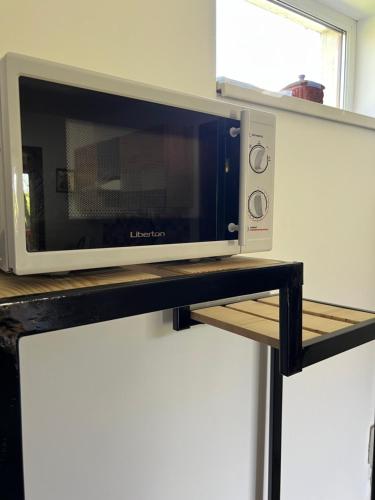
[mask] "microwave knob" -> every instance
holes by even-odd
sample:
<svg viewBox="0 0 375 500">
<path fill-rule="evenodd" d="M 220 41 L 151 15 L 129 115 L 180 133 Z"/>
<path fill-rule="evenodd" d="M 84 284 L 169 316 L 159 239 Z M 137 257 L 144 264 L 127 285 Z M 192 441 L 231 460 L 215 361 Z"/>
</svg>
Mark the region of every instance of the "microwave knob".
<svg viewBox="0 0 375 500">
<path fill-rule="evenodd" d="M 256 173 L 263 173 L 267 167 L 269 162 L 269 158 L 266 151 L 265 147 L 259 144 L 252 147 L 249 153 L 249 163 L 252 170 Z"/>
<path fill-rule="evenodd" d="M 259 190 L 255 190 L 249 197 L 248 202 L 248 209 L 250 216 L 254 219 L 262 219 L 266 215 L 268 208 L 268 201 L 267 197 L 264 192 Z"/>
</svg>

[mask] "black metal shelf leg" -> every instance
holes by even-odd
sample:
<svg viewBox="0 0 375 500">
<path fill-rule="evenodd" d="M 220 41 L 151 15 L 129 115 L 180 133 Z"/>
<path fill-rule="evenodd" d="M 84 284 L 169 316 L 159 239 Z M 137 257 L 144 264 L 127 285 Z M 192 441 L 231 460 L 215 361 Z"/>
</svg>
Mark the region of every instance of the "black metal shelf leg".
<svg viewBox="0 0 375 500">
<path fill-rule="evenodd" d="M 0 498 L 3 500 L 24 500 L 23 473 L 22 446 L 21 413 L 21 401 L 19 381 L 19 366 L 16 358 L 13 353 L 7 352 L 6 346 L 2 345 L 0 348 Z"/>
<path fill-rule="evenodd" d="M 283 377 L 280 372 L 279 361 L 279 350 L 271 347 L 270 385 L 269 430 L 269 455 L 268 478 L 268 500 L 280 500 L 281 488 L 281 455 L 282 433 L 282 410 L 283 388 Z"/>
<path fill-rule="evenodd" d="M 297 281 L 286 287 L 280 289 L 280 370 L 283 375 L 289 376 L 302 371 L 302 360 L 303 356 L 302 345 L 302 284 Z"/>
</svg>

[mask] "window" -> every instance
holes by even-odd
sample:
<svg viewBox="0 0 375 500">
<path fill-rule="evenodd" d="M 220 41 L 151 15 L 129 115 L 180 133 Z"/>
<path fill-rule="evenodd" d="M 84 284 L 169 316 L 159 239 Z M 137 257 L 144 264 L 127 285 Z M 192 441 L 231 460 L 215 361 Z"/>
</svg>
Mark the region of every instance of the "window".
<svg viewBox="0 0 375 500">
<path fill-rule="evenodd" d="M 222 76 L 268 90 L 277 92 L 287 85 L 297 80 L 299 75 L 303 74 L 307 80 L 312 80 L 325 86 L 324 104 L 350 109 L 352 88 L 352 62 L 354 55 L 355 31 L 355 21 L 313 1 L 307 0 L 290 0 L 286 3 L 276 0 L 217 0 L 217 77 Z"/>
</svg>

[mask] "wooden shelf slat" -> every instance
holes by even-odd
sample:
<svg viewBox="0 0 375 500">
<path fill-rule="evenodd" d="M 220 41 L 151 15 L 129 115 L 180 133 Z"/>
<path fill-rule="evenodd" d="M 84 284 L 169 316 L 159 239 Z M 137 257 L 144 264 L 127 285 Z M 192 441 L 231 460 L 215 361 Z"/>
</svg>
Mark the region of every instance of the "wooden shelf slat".
<svg viewBox="0 0 375 500">
<path fill-rule="evenodd" d="M 336 307 L 325 313 L 325 317 L 330 318 L 338 319 L 351 324 L 357 324 L 366 321 L 375 319 L 375 314 L 368 313 L 364 311 L 341 308 Z"/>
<path fill-rule="evenodd" d="M 266 319 L 268 319 L 279 322 L 279 308 L 273 306 L 268 304 L 258 302 L 254 300 L 247 300 L 239 302 L 236 303 L 228 304 L 227 307 L 236 310 L 252 314 L 260 317 Z"/>
<path fill-rule="evenodd" d="M 63 275 L 28 275 L 20 276 L 0 271 L 0 299 L 36 294 L 95 287 L 105 285 L 122 284 L 144 280 L 152 280 L 169 277 L 185 275 L 193 275 L 243 269 L 254 269 L 286 264 L 280 261 L 241 256 L 236 256 L 217 260 L 210 260 L 195 262 L 171 262 L 128 266 L 113 268 L 76 271 Z"/>
<path fill-rule="evenodd" d="M 126 283 L 144 280 L 158 279 L 160 277 L 156 273 L 144 272 L 134 267 L 122 268 L 78 272 L 72 273 L 65 276 L 57 275 L 41 275 L 19 276 L 5 273 L 0 271 L 0 299 L 26 295 L 30 295 L 75 289 L 92 287 L 106 285 Z"/>
<path fill-rule="evenodd" d="M 171 271 L 180 274 L 194 274 L 212 272 L 217 272 L 229 270 L 244 269 L 249 269 L 273 266 L 275 265 L 282 264 L 282 262 L 277 260 L 238 256 L 217 260 L 194 262 L 172 262 L 153 265 L 155 267 Z"/>
<path fill-rule="evenodd" d="M 375 319 L 375 314 L 354 309 L 350 309 L 343 307 L 306 300 L 303 300 L 303 312 L 308 314 L 352 324 L 357 324 L 369 320 Z M 258 299 L 259 302 L 273 306 L 279 306 L 279 295 L 273 295 L 271 296 Z"/>
<path fill-rule="evenodd" d="M 303 327 L 306 330 L 321 334 L 330 333 L 346 327 L 345 322 L 321 317 L 314 315 L 303 313 L 302 319 Z M 247 312 L 266 319 L 270 319 L 279 322 L 279 308 L 268 304 L 259 302 L 252 300 L 248 300 L 227 306 L 240 311 Z"/>
<path fill-rule="evenodd" d="M 279 348 L 279 324 L 275 321 L 263 319 L 258 316 L 232 309 L 233 308 L 222 306 L 215 306 L 191 311 L 191 318 L 196 321 L 220 328 L 227 331 L 264 343 L 272 347 Z M 321 336 L 318 334 L 310 331 L 302 330 L 303 340 L 308 340 Z"/>
</svg>

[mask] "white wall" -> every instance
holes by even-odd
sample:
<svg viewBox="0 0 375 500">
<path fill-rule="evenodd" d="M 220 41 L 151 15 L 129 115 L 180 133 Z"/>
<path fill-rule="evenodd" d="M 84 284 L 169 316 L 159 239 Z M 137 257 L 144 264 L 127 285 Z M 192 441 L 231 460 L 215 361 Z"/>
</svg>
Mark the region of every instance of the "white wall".
<svg viewBox="0 0 375 500">
<path fill-rule="evenodd" d="M 355 98 L 354 105 L 355 112 L 371 116 L 375 116 L 375 61 L 373 56 L 375 47 L 375 16 L 371 16 L 360 20 L 357 24 L 357 47 L 356 70 Z"/>
<path fill-rule="evenodd" d="M 375 133 L 369 130 L 287 112 L 278 112 L 276 164 L 275 233 L 272 255 L 288 260 L 302 260 L 305 264 L 305 293 L 308 297 L 361 307 L 375 308 L 374 284 L 375 280 L 375 203 Z"/>
<path fill-rule="evenodd" d="M 123 0 L 110 0 L 106 2 L 82 0 L 65 0 L 61 2 L 54 0 L 3 0 L 1 6 L 0 31 L 0 49 L 2 53 L 9 51 L 22 53 L 137 80 L 203 95 L 214 94 L 215 84 L 215 35 L 214 0 L 190 0 L 186 2 L 170 0 L 151 1 Z"/>
<path fill-rule="evenodd" d="M 160 313 L 21 340 L 25 460 L 27 500 L 84 500 L 132 498 L 142 500 L 215 500 L 219 499 L 254 500 L 256 483 L 258 373 L 263 370 L 255 343 L 206 327 L 197 327 L 185 334 L 172 334 L 169 315 Z M 305 295 L 321 299 L 374 308 L 375 249 L 374 142 L 372 132 L 281 112 L 278 116 L 275 239 L 274 257 L 305 261 Z M 26 1 L 3 1 L 0 22 L 0 52 L 16 51 L 203 95 L 215 95 L 214 0 L 141 2 L 108 0 L 105 4 L 85 1 Z M 319 499 L 364 500 L 368 486 L 366 460 L 367 433 L 374 409 L 374 346 L 367 346 L 311 368 L 285 383 L 285 408 L 283 480 L 283 500 Z"/>
</svg>

